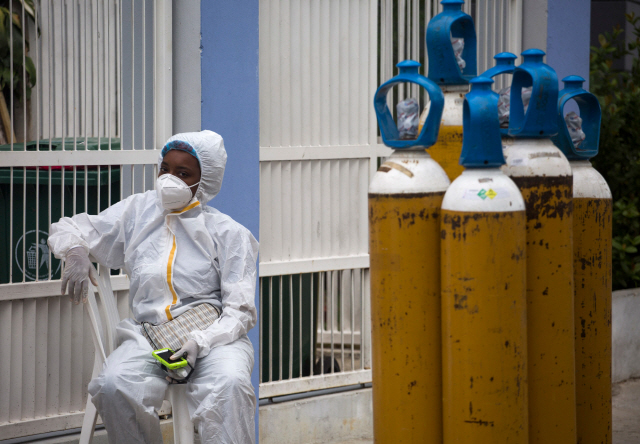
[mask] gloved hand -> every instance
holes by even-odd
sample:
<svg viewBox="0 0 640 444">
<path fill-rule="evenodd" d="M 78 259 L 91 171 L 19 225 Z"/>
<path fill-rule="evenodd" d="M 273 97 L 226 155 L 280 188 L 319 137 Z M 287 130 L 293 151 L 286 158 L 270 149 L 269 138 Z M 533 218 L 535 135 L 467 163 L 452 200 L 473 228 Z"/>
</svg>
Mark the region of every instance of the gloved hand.
<svg viewBox="0 0 640 444">
<path fill-rule="evenodd" d="M 64 274 L 62 279 L 61 294 L 64 295 L 68 285 L 68 293 L 72 302 L 77 305 L 81 302 L 87 302 L 88 286 L 89 278 L 93 284 L 97 286 L 97 276 L 86 251 L 83 247 L 74 247 L 68 251 L 65 257 L 65 263 Z"/>
<path fill-rule="evenodd" d="M 169 376 L 165 379 L 172 383 L 176 382 L 173 380 L 178 380 L 186 378 L 191 370 L 195 367 L 195 363 L 199 352 L 199 347 L 195 340 L 191 339 L 182 345 L 182 347 L 173 354 L 170 358 L 173 361 L 177 360 L 183 357 L 187 360 L 189 367 L 184 367 L 175 371 L 171 370 L 168 371 Z"/>
</svg>

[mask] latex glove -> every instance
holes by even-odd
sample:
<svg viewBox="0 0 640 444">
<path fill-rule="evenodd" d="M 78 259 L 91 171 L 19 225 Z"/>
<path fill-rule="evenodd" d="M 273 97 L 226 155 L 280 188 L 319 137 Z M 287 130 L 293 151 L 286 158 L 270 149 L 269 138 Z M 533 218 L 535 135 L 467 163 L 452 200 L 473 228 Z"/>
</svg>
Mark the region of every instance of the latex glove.
<svg viewBox="0 0 640 444">
<path fill-rule="evenodd" d="M 169 375 L 166 379 L 173 384 L 177 380 L 184 379 L 195 366 L 196 361 L 199 351 L 199 347 L 195 340 L 190 339 L 182 345 L 182 347 L 173 354 L 170 358 L 173 361 L 177 360 L 184 357 L 187 360 L 189 367 L 184 367 L 175 371 L 171 370 L 168 371 Z"/>
<path fill-rule="evenodd" d="M 76 247 L 69 250 L 65 256 L 65 263 L 64 274 L 62 279 L 61 294 L 64 295 L 68 284 L 68 293 L 72 302 L 77 305 L 81 302 L 87 302 L 88 286 L 88 279 L 97 287 L 97 276 L 86 251 L 83 247 Z"/>
</svg>

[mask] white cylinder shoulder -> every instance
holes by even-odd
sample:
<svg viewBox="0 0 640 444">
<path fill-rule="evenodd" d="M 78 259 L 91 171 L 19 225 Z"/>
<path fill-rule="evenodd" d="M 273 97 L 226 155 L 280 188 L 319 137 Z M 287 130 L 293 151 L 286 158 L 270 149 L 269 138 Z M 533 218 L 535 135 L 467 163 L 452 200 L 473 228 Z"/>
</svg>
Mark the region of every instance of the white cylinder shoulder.
<svg viewBox="0 0 640 444">
<path fill-rule="evenodd" d="M 469 85 L 456 85 L 454 86 L 450 86 L 442 87 L 445 101 L 444 106 L 441 123 L 444 126 L 463 126 L 463 106 L 465 94 L 469 92 Z"/>
<path fill-rule="evenodd" d="M 518 188 L 514 182 L 498 168 L 477 169 L 466 169 L 449 187 L 445 195 L 442 206 L 443 210 L 462 212 L 512 212 L 525 210 L 525 203 Z"/>
<path fill-rule="evenodd" d="M 463 106 L 465 94 L 469 92 L 469 85 L 453 85 L 451 86 L 441 86 L 444 97 L 444 105 L 440 126 L 463 126 Z M 430 112 L 430 101 L 425 107 L 425 112 Z"/>
<path fill-rule="evenodd" d="M 530 138 L 518 139 L 502 137 L 503 149 L 503 153 L 505 158 L 506 164 L 501 168 L 504 173 L 511 177 L 526 177 L 543 176 L 552 177 L 571 176 L 571 167 L 566 157 L 553 143 L 550 139 L 538 139 Z"/>
<path fill-rule="evenodd" d="M 415 151 L 395 150 L 391 156 L 384 162 L 374 176 L 369 187 L 369 194 L 405 194 L 442 192 L 446 190 L 450 183 L 446 173 L 438 163 L 432 159 L 430 155 L 423 150 Z"/>
<path fill-rule="evenodd" d="M 570 161 L 573 175 L 573 198 L 611 199 L 612 197 L 610 189 L 607 183 L 600 173 L 593 167 L 589 161 Z"/>
</svg>

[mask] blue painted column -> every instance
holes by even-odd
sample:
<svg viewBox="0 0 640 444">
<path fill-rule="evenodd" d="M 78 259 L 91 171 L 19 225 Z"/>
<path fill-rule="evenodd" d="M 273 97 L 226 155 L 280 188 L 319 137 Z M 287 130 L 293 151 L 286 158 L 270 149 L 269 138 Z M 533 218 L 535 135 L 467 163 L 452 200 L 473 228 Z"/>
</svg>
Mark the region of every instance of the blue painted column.
<svg viewBox="0 0 640 444">
<path fill-rule="evenodd" d="M 569 75 L 578 75 L 586 79 L 584 88 L 588 90 L 590 43 L 591 0 L 548 0 L 548 9 L 546 62 L 556 70 L 559 80 Z"/>
<path fill-rule="evenodd" d="M 201 0 L 201 73 L 202 95 L 201 113 L 202 129 L 209 129 L 218 133 L 223 137 L 228 155 L 228 159 L 221 192 L 212 202 L 214 206 L 246 227 L 258 238 L 259 230 L 259 95 L 258 90 L 259 0 Z M 253 344 L 255 360 L 252 376 L 252 383 L 258 396 L 259 372 L 259 325 L 248 333 Z M 258 439 L 258 417 L 256 408 L 256 442 Z M 258 290 L 254 301 L 259 309 Z"/>
</svg>

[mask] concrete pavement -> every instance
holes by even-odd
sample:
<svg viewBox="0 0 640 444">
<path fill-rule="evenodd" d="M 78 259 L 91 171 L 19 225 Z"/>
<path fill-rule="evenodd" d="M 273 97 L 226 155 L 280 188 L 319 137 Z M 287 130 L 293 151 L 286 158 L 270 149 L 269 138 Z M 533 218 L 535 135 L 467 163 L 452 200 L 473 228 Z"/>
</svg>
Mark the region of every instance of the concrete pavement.
<svg viewBox="0 0 640 444">
<path fill-rule="evenodd" d="M 613 385 L 613 444 L 640 444 L 640 379 L 630 379 Z M 79 434 L 56 438 L 46 440 L 30 441 L 45 444 L 76 444 L 79 440 Z M 170 419 L 162 421 L 163 434 L 165 437 L 165 443 L 172 442 L 172 432 Z M 333 444 L 373 444 L 373 438 L 342 441 L 332 441 Z M 94 443 L 98 444 L 107 442 L 104 430 L 96 433 Z"/>
<path fill-rule="evenodd" d="M 632 379 L 621 383 L 614 384 L 612 389 L 613 393 L 613 444 L 640 444 L 640 379 Z"/>
</svg>

